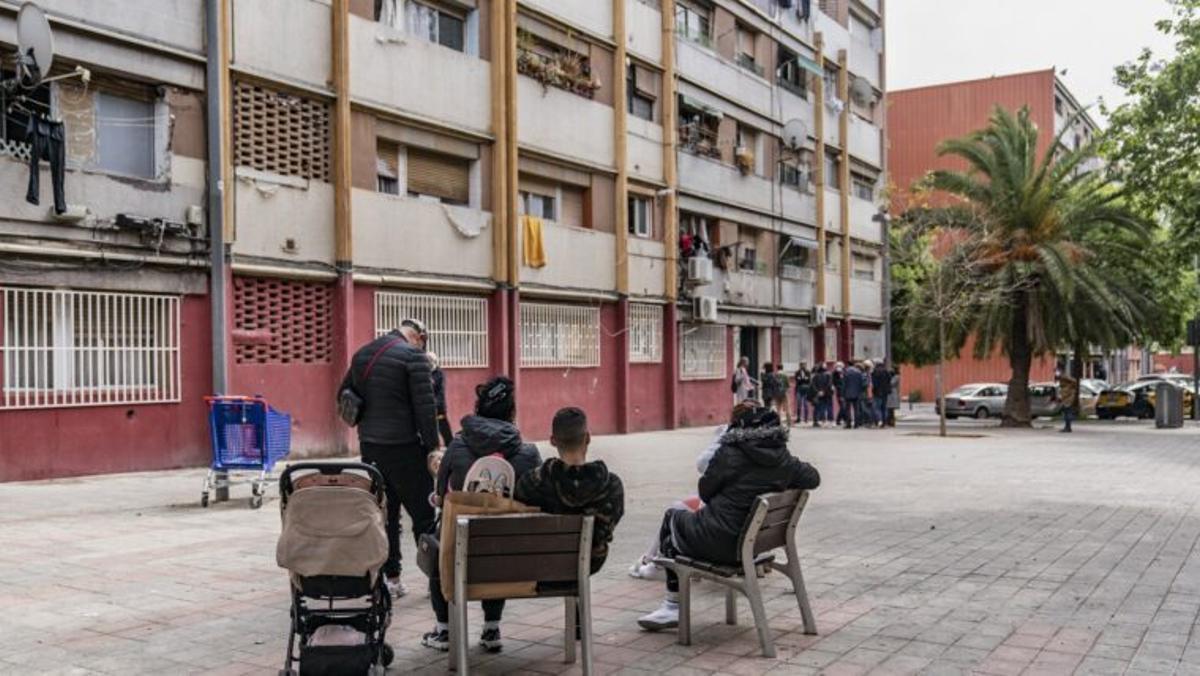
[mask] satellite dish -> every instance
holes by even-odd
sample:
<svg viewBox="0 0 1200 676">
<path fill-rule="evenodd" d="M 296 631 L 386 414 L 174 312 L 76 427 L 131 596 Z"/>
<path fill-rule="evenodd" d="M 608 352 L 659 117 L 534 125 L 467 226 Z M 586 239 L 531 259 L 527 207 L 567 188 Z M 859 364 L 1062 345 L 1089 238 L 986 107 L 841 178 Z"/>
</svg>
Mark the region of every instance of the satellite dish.
<svg viewBox="0 0 1200 676">
<path fill-rule="evenodd" d="M 850 87 L 850 96 L 855 103 L 861 106 L 867 106 L 875 102 L 875 94 L 874 89 L 868 80 L 861 77 L 856 77 Z"/>
<path fill-rule="evenodd" d="M 28 88 L 36 87 L 49 73 L 53 63 L 53 38 L 49 24 L 43 11 L 33 2 L 26 1 L 20 8 L 17 21 L 18 45 L 18 77 L 22 86 Z"/>
<path fill-rule="evenodd" d="M 805 121 L 797 118 L 789 121 L 784 125 L 782 133 L 782 140 L 787 147 L 792 150 L 797 150 L 803 147 L 808 138 L 808 127 Z"/>
</svg>

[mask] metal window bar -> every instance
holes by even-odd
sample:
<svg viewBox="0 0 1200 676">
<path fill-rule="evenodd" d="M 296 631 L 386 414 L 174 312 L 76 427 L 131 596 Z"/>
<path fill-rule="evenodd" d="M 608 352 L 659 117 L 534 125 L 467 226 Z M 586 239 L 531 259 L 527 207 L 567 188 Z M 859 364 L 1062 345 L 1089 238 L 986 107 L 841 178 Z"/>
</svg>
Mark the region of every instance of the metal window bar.
<svg viewBox="0 0 1200 676">
<path fill-rule="evenodd" d="M 0 363 L 3 369 L 0 409 L 19 409 L 180 402 L 180 298 L 176 296 L 0 287 L 0 318 L 3 341 L 0 345 Z"/>
<path fill-rule="evenodd" d="M 727 335 L 727 327 L 723 325 L 682 325 L 680 352 L 680 373 L 683 380 L 723 379 L 726 375 Z"/>
<path fill-rule="evenodd" d="M 560 304 L 522 303 L 520 320 L 521 338 L 521 365 L 527 367 L 596 367 L 600 365 L 600 335 L 599 308 Z"/>
<path fill-rule="evenodd" d="M 629 338 L 630 362 L 635 363 L 660 363 L 662 359 L 662 340 L 663 310 L 662 306 L 650 304 L 629 304 Z"/>
<path fill-rule="evenodd" d="M 403 320 L 411 318 L 422 321 L 429 332 L 429 349 L 438 355 L 440 365 L 444 368 L 486 368 L 488 364 L 488 307 L 486 298 L 414 293 L 376 292 L 375 297 L 375 335 L 379 336 L 398 328 Z"/>
</svg>

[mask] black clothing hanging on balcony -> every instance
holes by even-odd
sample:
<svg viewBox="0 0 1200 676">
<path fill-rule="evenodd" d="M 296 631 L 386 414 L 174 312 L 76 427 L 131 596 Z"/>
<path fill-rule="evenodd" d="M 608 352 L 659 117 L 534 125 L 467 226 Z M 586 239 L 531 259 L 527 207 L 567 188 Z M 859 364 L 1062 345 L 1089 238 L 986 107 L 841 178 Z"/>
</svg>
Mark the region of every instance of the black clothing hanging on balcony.
<svg viewBox="0 0 1200 676">
<path fill-rule="evenodd" d="M 62 215 L 67 209 L 64 190 L 65 168 L 65 141 L 64 124 L 60 121 L 52 121 L 40 116 L 30 115 L 26 128 L 26 140 L 31 144 L 30 163 L 30 173 L 26 198 L 27 202 L 36 205 L 40 204 L 40 161 L 43 159 L 49 161 L 55 212 Z"/>
<path fill-rule="evenodd" d="M 803 21 L 808 21 L 811 17 L 811 0 L 799 0 L 797 11 L 799 18 Z"/>
</svg>

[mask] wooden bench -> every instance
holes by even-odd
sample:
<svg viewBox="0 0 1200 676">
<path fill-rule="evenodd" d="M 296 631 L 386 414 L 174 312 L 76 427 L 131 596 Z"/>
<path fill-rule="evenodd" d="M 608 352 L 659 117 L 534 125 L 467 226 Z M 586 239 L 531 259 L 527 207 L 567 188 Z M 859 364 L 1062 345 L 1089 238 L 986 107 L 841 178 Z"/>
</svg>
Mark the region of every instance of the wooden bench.
<svg viewBox="0 0 1200 676">
<path fill-rule="evenodd" d="M 564 597 L 564 663 L 575 663 L 576 622 L 578 617 L 582 650 L 582 670 L 584 675 L 593 673 L 593 651 L 590 588 L 591 546 L 594 517 L 575 515 L 513 514 L 492 516 L 464 516 L 456 519 L 453 582 L 454 597 L 450 602 L 450 667 L 465 675 L 468 671 L 467 601 L 482 600 L 469 594 L 469 585 L 538 582 L 537 590 L 523 598 Z"/>
<path fill-rule="evenodd" d="M 740 537 L 739 550 L 739 564 L 733 566 L 701 561 L 680 555 L 674 558 L 656 558 L 655 562 L 674 571 L 679 576 L 679 611 L 678 642 L 682 645 L 691 645 L 690 608 L 690 582 L 693 577 L 714 581 L 726 587 L 726 624 L 737 624 L 736 591 L 745 595 L 751 608 L 764 657 L 775 657 L 775 651 L 765 611 L 758 578 L 773 569 L 785 573 L 792 581 L 806 634 L 817 634 L 817 629 L 803 580 L 796 544 L 796 529 L 808 499 L 808 490 L 792 490 L 759 496 Z M 780 564 L 771 552 L 782 547 L 786 552 L 786 561 Z"/>
</svg>

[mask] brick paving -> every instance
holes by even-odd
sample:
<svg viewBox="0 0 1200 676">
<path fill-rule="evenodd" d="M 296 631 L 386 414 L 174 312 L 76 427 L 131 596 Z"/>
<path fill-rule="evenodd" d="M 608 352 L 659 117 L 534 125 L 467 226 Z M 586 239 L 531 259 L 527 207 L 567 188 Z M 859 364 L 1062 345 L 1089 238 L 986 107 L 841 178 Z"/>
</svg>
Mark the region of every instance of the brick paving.
<svg viewBox="0 0 1200 676">
<path fill-rule="evenodd" d="M 593 579 L 598 674 L 1113 674 L 1200 673 L 1200 635 L 1195 630 L 1200 604 L 1200 490 L 1200 429 L 1161 431 L 1137 423 L 1084 423 L 1072 437 L 1046 429 L 1012 433 L 968 422 L 955 430 L 983 436 L 937 439 L 919 419 L 895 431 L 796 430 L 792 449 L 818 465 L 825 479 L 801 524 L 802 557 L 821 635 L 806 637 L 788 583 L 778 574 L 766 578 L 767 610 L 777 642 L 778 657 L 762 659 L 744 602 L 737 627 L 723 625 L 722 596 L 711 584 L 695 587 L 693 646 L 677 646 L 673 635 L 639 632 L 634 619 L 657 605 L 662 583 L 632 580 L 625 568 L 645 547 L 667 502 L 695 491 L 694 456 L 711 431 L 691 430 L 597 439 L 594 452 L 626 479 L 628 509 L 606 569 Z M 239 674 L 272 673 L 280 667 L 287 624 L 287 584 L 273 557 L 279 519 L 275 499 L 258 512 L 246 508 L 244 486 L 232 502 L 203 510 L 197 506 L 201 470 L 0 485 L 0 673 L 178 673 Z M 471 652 L 476 673 L 577 673 L 561 662 L 561 601 L 512 601 L 503 626 L 507 646 L 499 657 Z M 399 602 L 389 637 L 398 654 L 392 673 L 445 673 L 445 657 L 417 645 L 432 620 L 419 571 L 404 573 L 413 593 Z"/>
</svg>

